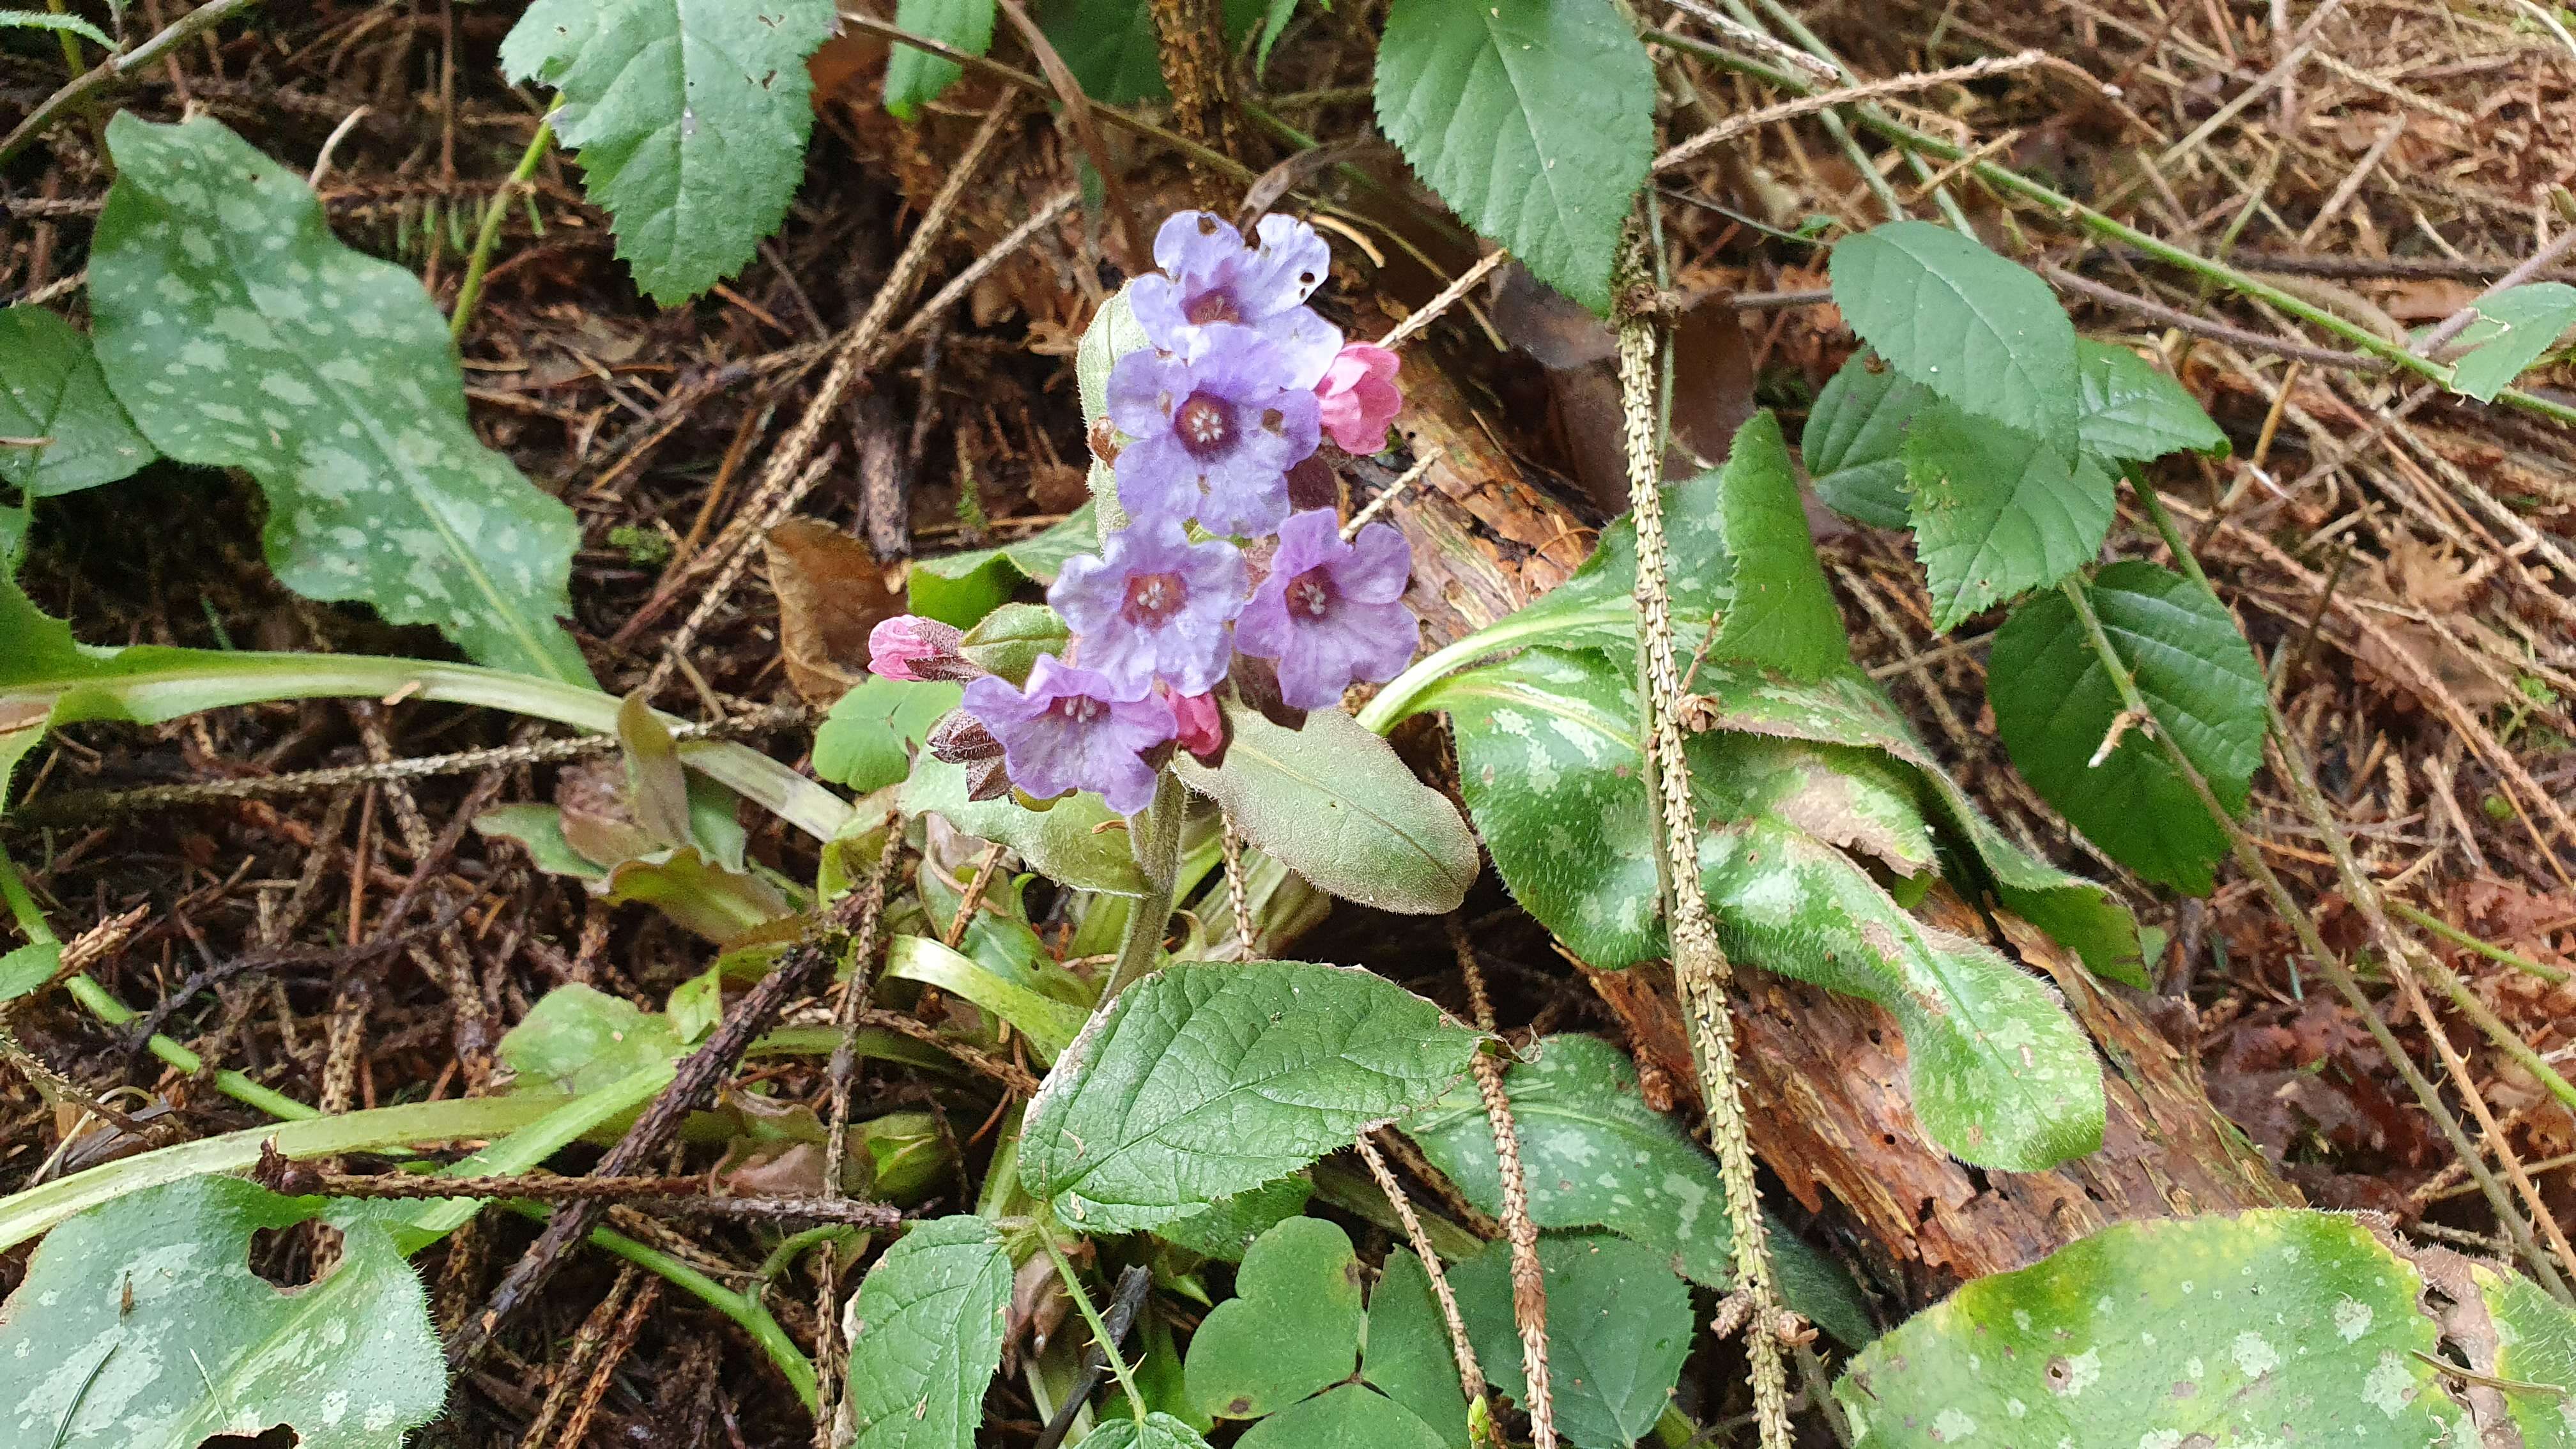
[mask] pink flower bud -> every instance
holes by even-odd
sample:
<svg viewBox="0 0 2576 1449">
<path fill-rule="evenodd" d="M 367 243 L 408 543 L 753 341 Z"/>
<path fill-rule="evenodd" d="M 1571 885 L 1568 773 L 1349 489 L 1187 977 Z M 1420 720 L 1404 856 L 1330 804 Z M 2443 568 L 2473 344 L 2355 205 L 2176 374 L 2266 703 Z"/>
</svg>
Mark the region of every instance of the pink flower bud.
<svg viewBox="0 0 2576 1449">
<path fill-rule="evenodd" d="M 1322 428 L 1343 449 L 1355 455 L 1372 455 L 1386 448 L 1386 429 L 1402 407 L 1402 396 L 1395 382 L 1400 361 L 1392 351 L 1371 344 L 1351 343 L 1344 346 L 1328 366 L 1316 386 Z"/>
<path fill-rule="evenodd" d="M 1212 694 L 1185 695 L 1174 693 L 1167 696 L 1175 721 L 1177 743 L 1195 757 L 1210 762 L 1222 752 L 1226 742 L 1221 716 Z"/>
<path fill-rule="evenodd" d="M 922 672 L 916 667 L 927 661 L 955 658 L 963 634 L 949 625 L 918 616 L 901 615 L 882 620 L 873 627 L 869 640 L 869 670 L 880 677 L 904 682 L 956 677 L 951 669 Z"/>
</svg>

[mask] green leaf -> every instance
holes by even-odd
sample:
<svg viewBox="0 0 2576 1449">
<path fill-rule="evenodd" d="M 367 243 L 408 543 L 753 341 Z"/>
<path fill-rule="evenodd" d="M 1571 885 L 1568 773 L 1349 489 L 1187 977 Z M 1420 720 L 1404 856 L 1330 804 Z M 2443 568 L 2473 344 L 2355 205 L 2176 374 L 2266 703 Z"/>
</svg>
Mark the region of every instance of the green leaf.
<svg viewBox="0 0 2576 1449">
<path fill-rule="evenodd" d="M 1910 524 L 1903 449 L 1910 422 L 1934 397 L 1928 388 L 1907 378 L 1869 352 L 1855 354 L 1824 387 L 1813 404 L 1802 440 L 1802 456 L 1819 498 L 1838 513 L 1871 527 L 1900 530 Z"/>
<path fill-rule="evenodd" d="M 1420 1258 L 1405 1248 L 1390 1250 L 1369 1302 L 1361 1376 L 1432 1429 L 1435 1440 L 1453 1449 L 1467 1449 L 1470 1441 L 1462 1386 L 1447 1328 Z"/>
<path fill-rule="evenodd" d="M 1541 281 L 1599 314 L 1609 314 L 1612 267 L 1631 200 L 1646 177 L 1653 151 L 1654 69 L 1627 20 L 1606 0 L 1396 0 L 1387 13 L 1376 73 L 1376 110 L 1382 129 L 1420 176 L 1471 227 L 1508 249 Z"/>
<path fill-rule="evenodd" d="M 28 942 L 0 956 L 0 1002 L 13 1001 L 38 989 L 51 979 L 60 964 L 62 948 L 58 942 Z"/>
<path fill-rule="evenodd" d="M 423 1292 L 382 1225 L 352 1214 L 338 1217 L 344 1235 L 339 1263 L 315 1284 L 284 1291 L 252 1273 L 253 1234 L 309 1221 L 326 1205 L 321 1199 L 286 1199 L 240 1179 L 196 1177 L 126 1195 L 65 1223 L 40 1244 L 0 1320 L 0 1413 L 11 1444 L 133 1449 L 194 1449 L 212 1435 L 256 1436 L 275 1425 L 291 1425 L 304 1449 L 394 1449 L 441 1409 L 447 1370 Z"/>
<path fill-rule="evenodd" d="M 2056 581 L 2093 561 L 2105 539 L 2114 509 L 2114 483 L 2096 463 L 2061 451 L 2031 435 L 1965 415 L 1950 407 L 1930 406 L 1915 415 L 1904 448 L 1918 554 L 1926 571 L 1936 631 L 1944 632 L 1993 604 Z"/>
<path fill-rule="evenodd" d="M 1851 659 L 1840 613 L 1818 559 L 1793 470 L 1775 416 L 1766 408 L 1738 429 L 1718 486 L 1725 547 L 1734 559 L 1733 594 L 1711 655 L 1810 679 Z"/>
<path fill-rule="evenodd" d="M 114 41 L 88 21 L 72 15 L 11 9 L 0 11 L 0 28 L 25 28 L 51 30 L 77 35 L 113 52 L 116 47 Z"/>
<path fill-rule="evenodd" d="M 2078 338 L 2079 390 L 2078 434 L 2083 451 L 2100 459 L 2148 461 L 2176 451 L 2195 451 L 2223 457 L 2230 449 L 2230 441 L 2180 383 L 2124 347 Z"/>
<path fill-rule="evenodd" d="M 1357 1384 L 1348 1384 L 1291 1406 L 1257 1424 L 1236 1441 L 1237 1449 L 1442 1449 L 1442 1437 L 1409 1410 L 1374 1390 Z"/>
<path fill-rule="evenodd" d="M 1064 656 L 1072 641 L 1070 626 L 1051 608 L 1041 604 L 1006 603 L 981 618 L 961 639 L 957 650 L 963 657 L 1023 688 L 1039 656 Z"/>
<path fill-rule="evenodd" d="M 1021 1184 L 1071 1226 L 1090 1232 L 1132 1231 L 1200 1213 L 1211 1199 L 1269 1183 L 1346 1144 L 1355 1131 L 1436 1099 L 1465 1065 L 1480 1038 L 1446 1019 L 1436 1006 L 1369 972 L 1308 963 L 1274 961 L 1248 964 L 1180 963 L 1136 983 L 1096 1017 L 1054 1067 L 1029 1109 L 1020 1155 Z"/>
<path fill-rule="evenodd" d="M 1894 367 L 1964 411 L 2034 436 L 2062 453 L 2073 450 L 2078 406 L 2076 334 L 2049 287 L 2035 275 L 1949 227 L 1905 219 L 1844 239 L 1834 247 L 1829 265 L 1834 299 L 1855 331 Z"/>
<path fill-rule="evenodd" d="M 30 498 L 58 495 L 123 479 L 157 456 L 110 391 L 87 337 L 59 316 L 40 307 L 20 305 L 0 310 L 0 438 L 51 438 L 43 448 L 0 444 L 0 481 L 16 485 Z"/>
<path fill-rule="evenodd" d="M 977 57 L 986 54 L 991 44 L 995 14 L 994 0 L 898 0 L 894 23 L 901 29 L 942 42 Z M 957 62 L 910 45 L 896 44 L 890 48 L 885 84 L 885 104 L 890 113 L 905 121 L 916 120 L 920 107 L 937 98 L 962 72 Z"/>
<path fill-rule="evenodd" d="M 1997 730 L 2019 772 L 2102 850 L 2148 878 L 2199 896 L 2213 888 L 2211 866 L 2227 852 L 2227 837 L 2145 728 L 2126 728 L 2108 755 L 2095 759 L 2124 707 L 2073 606 L 2060 592 L 2025 603 L 1995 635 L 1987 676 Z M 2114 652 L 2132 674 L 2156 721 L 2233 814 L 2245 809 L 2268 724 L 2267 690 L 2261 667 L 2224 606 L 2201 585 L 2152 563 L 2127 561 L 2105 568 L 2084 588 Z"/>
<path fill-rule="evenodd" d="M 1311 1182 L 1302 1175 L 1290 1175 L 1259 1187 L 1212 1201 L 1205 1211 L 1156 1226 L 1155 1234 L 1182 1248 L 1223 1262 L 1241 1262 L 1254 1241 L 1279 1223 L 1301 1216 L 1314 1191 Z"/>
<path fill-rule="evenodd" d="M 995 1224 L 982 1217 L 960 1214 L 914 1226 L 872 1266 L 845 1312 L 844 1332 L 851 1346 L 847 1408 L 856 1427 L 855 1449 L 974 1449 L 985 1392 L 1000 1363 L 1013 1269 Z"/>
<path fill-rule="evenodd" d="M 1857 1440 L 1879 1449 L 1966 1443 L 2103 1446 L 2207 1444 L 2222 1449 L 2277 1444 L 2286 1429 L 2301 1443 L 2356 1445 L 2379 1449 L 2480 1441 L 2439 1384 L 2434 1323 L 2416 1309 L 2422 1278 L 2356 1219 L 2320 1212 L 2262 1209 L 2237 1216 L 2122 1223 L 2096 1233 L 2025 1269 L 1977 1279 L 1864 1350 L 1835 1386 Z"/>
<path fill-rule="evenodd" d="M 1282 36 L 1296 9 L 1297 0 L 1267 0 L 1260 35 L 1256 46 L 1254 75 L 1257 80 L 1263 75 L 1272 50 L 1278 39 Z"/>
<path fill-rule="evenodd" d="M 1299 731 L 1289 731 L 1230 701 L 1223 706 L 1233 738 L 1221 766 L 1211 768 L 1184 754 L 1174 759 L 1181 781 L 1218 802 L 1250 844 L 1331 894 L 1379 909 L 1418 914 L 1437 914 L 1458 908 L 1481 868 L 1475 840 L 1449 799 L 1419 782 L 1387 743 L 1336 709 L 1313 711 Z"/>
<path fill-rule="evenodd" d="M 153 445 L 181 462 L 246 469 L 270 502 L 263 548 L 280 581 L 311 599 L 364 601 L 393 623 L 435 625 L 476 660 L 591 688 L 591 673 L 556 617 L 569 614 L 569 562 L 580 533 L 567 507 L 536 489 L 472 430 L 447 326 L 413 274 L 340 244 L 309 187 L 211 118 L 163 126 L 120 111 L 107 128 L 118 175 L 96 227 L 89 275 L 98 359 L 111 387 Z"/>
<path fill-rule="evenodd" d="M 1105 1419 L 1083 1442 L 1085 1449 L 1208 1449 L 1205 1441 L 1185 1423 L 1165 1413 L 1152 1412 L 1142 1422 L 1122 1417 Z"/>
<path fill-rule="evenodd" d="M 1082 1029 L 1087 1014 L 1080 1009 L 1019 984 L 933 939 L 901 934 L 889 942 L 885 976 L 928 984 L 952 993 L 997 1016 L 1022 1033 L 1041 1058 L 1050 1061 L 1058 1057 Z"/>
<path fill-rule="evenodd" d="M 777 888 L 759 875 L 730 869 L 708 858 L 696 845 L 655 851 L 614 864 L 595 892 L 609 903 L 643 902 L 654 906 L 679 926 L 722 946 L 793 913 L 793 906 Z"/>
<path fill-rule="evenodd" d="M 1559 1431 L 1576 1449 L 1628 1449 L 1661 1418 L 1690 1345 L 1693 1323 L 1688 1289 L 1654 1253 L 1606 1234 L 1543 1237 L 1538 1249 L 1546 1297 L 1550 1377 Z M 1499 1241 L 1451 1270 L 1450 1281 L 1471 1341 L 1492 1385 L 1518 1402 L 1528 1393 L 1512 1307 L 1510 1245 Z"/>
<path fill-rule="evenodd" d="M 579 982 L 549 990 L 501 1040 L 498 1051 L 504 1063 L 522 1078 L 521 1089 L 540 1083 L 567 1094 L 582 1095 L 678 1057 L 682 1048 L 678 1032 L 663 1014 L 645 1012 L 631 1003 Z"/>
<path fill-rule="evenodd" d="M 2576 1391 L 2576 1316 L 2525 1277 L 2472 1261 L 2467 1269 L 2494 1324 L 2498 1341 L 2493 1364 L 2481 1368 L 2498 1379 Z M 2568 1449 L 2576 1444 L 2576 1416 L 2569 1398 L 2524 1390 L 2504 1390 L 2503 1395 L 2512 1424 L 2521 1430 L 2526 1449 Z"/>
<path fill-rule="evenodd" d="M 1643 1102 L 1633 1062 L 1615 1046 L 1590 1036 L 1559 1035 L 1538 1043 L 1528 1060 L 1510 1067 L 1505 1080 L 1522 1154 L 1532 1220 L 1542 1229 L 1603 1227 L 1668 1257 L 1686 1277 L 1721 1291 L 1733 1286 L 1734 1270 L 1725 1188 L 1716 1160 L 1676 1123 Z M 1481 1209 L 1498 1213 L 1504 1201 L 1490 1123 L 1477 1090 L 1462 1086 L 1405 1128 L 1430 1161 Z M 1846 1274 L 1777 1222 L 1769 1240 L 1787 1304 L 1850 1345 L 1865 1343 L 1873 1333 Z"/>
<path fill-rule="evenodd" d="M 812 116 L 807 58 L 836 27 L 832 0 L 539 0 L 525 11 L 499 49 L 509 79 L 544 84 L 560 93 L 552 124 L 563 145 L 578 148 L 588 198 L 615 219 L 617 254 L 630 264 L 640 289 L 664 306 L 687 300 L 741 269 L 782 219 L 802 179 Z"/>
<path fill-rule="evenodd" d="M 2471 348 L 2455 362 L 2451 384 L 2456 391 L 2489 402 L 2553 346 L 2570 327 L 2576 327 L 2576 288 L 2556 281 L 2517 285 L 2476 301 L 2477 319 L 2459 334 L 2454 344 Z"/>
<path fill-rule="evenodd" d="M 1040 25 L 1089 99 L 1112 105 L 1167 98 L 1170 94 L 1161 74 L 1159 45 L 1151 14 L 1144 0 L 1051 0 L 1040 13 Z"/>
<path fill-rule="evenodd" d="M 474 831 L 487 838 L 498 837 L 511 840 L 523 847 L 539 870 L 588 882 L 605 880 L 607 871 L 572 848 L 562 832 L 562 811 L 556 806 L 538 803 L 519 803 L 489 807 L 473 819 Z"/>
<path fill-rule="evenodd" d="M 997 547 L 915 560 L 908 574 L 908 598 L 912 611 L 963 629 L 972 627 L 1007 600 L 1023 579 L 1051 584 L 1065 559 L 1100 547 L 1094 505 L 1087 502 L 1063 520 L 1031 538 Z"/>
<path fill-rule="evenodd" d="M 1634 651 L 1637 544 L 1633 515 L 1623 513 L 1603 530 L 1598 546 L 1568 579 L 1478 635 L 1493 638 L 1495 649 L 1524 639 L 1563 649 L 1590 646 Z M 1727 548 L 1722 470 L 1709 470 L 1663 488 L 1662 500 L 1667 526 L 1667 589 L 1676 638 L 1695 644 L 1734 595 L 1735 557 Z"/>
<path fill-rule="evenodd" d="M 963 687 L 951 682 L 895 680 L 872 674 L 836 701 L 815 735 L 812 766 L 819 777 L 865 794 L 904 779 L 910 773 L 913 748 L 919 747 L 938 720 L 959 706 Z"/>
<path fill-rule="evenodd" d="M 1186 1387 L 1194 1409 L 1212 1418 L 1247 1419 L 1272 1414 L 1351 1376 L 1360 1347 L 1363 1322 L 1359 1262 L 1346 1233 L 1336 1224 L 1317 1218 L 1291 1217 L 1264 1233 L 1246 1252 L 1236 1278 L 1236 1296 L 1217 1305 L 1200 1325 L 1187 1350 Z"/>
<path fill-rule="evenodd" d="M 1032 869 L 1062 884 L 1127 896 L 1142 895 L 1144 888 L 1121 819 L 1097 795 L 1086 792 L 1066 797 L 1041 810 L 1030 810 L 1009 797 L 983 802 L 968 802 L 963 768 L 925 755 L 919 759 L 903 791 L 903 809 L 910 815 L 936 811 L 961 831 L 1017 850 Z"/>
</svg>

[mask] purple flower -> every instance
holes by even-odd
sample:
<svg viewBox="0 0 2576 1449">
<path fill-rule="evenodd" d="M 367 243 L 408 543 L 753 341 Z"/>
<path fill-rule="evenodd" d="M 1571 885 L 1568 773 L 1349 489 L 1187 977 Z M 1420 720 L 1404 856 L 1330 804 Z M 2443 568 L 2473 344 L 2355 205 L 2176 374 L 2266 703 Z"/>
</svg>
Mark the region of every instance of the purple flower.
<svg viewBox="0 0 2576 1449">
<path fill-rule="evenodd" d="M 1410 574 L 1410 549 L 1399 533 L 1385 524 L 1370 524 L 1350 543 L 1341 542 L 1334 513 L 1321 509 L 1296 513 L 1283 525 L 1270 573 L 1237 621 L 1236 645 L 1244 654 L 1277 661 L 1280 695 L 1287 706 L 1310 710 L 1334 706 L 1352 680 L 1381 682 L 1394 678 L 1410 661 L 1418 643 L 1418 621 L 1400 602 Z"/>
<path fill-rule="evenodd" d="M 1107 539 L 1104 557 L 1082 554 L 1067 560 L 1047 599 L 1080 637 L 1082 664 L 1130 687 L 1149 685 L 1158 677 L 1185 694 L 1205 694 L 1223 677 L 1233 650 L 1227 626 L 1241 610 L 1249 594 L 1249 569 L 1239 549 L 1220 540 L 1191 545 L 1181 524 L 1168 517 L 1144 518 Z"/>
<path fill-rule="evenodd" d="M 1118 813 L 1132 815 L 1146 808 L 1154 794 L 1157 767 L 1141 757 L 1175 738 L 1172 708 L 1145 685 L 1125 688 L 1100 673 L 1063 664 L 1052 656 L 1039 657 L 1022 692 L 995 675 L 968 683 L 963 705 L 1001 744 L 1010 780 L 1022 792 L 1042 800 L 1077 790 L 1097 790 Z"/>
<path fill-rule="evenodd" d="M 1208 212 L 1181 212 L 1170 217 L 1158 232 L 1153 255 L 1165 274 L 1138 277 L 1128 294 L 1136 317 L 1155 346 L 1191 359 L 1223 335 L 1242 328 L 1271 344 L 1293 387 L 1311 389 L 1340 349 L 1340 331 L 1303 304 L 1329 270 L 1330 249 L 1311 226 L 1284 215 L 1265 215 L 1257 226 L 1258 248 L 1247 250 L 1237 229 Z"/>
<path fill-rule="evenodd" d="M 1309 388 L 1288 386 L 1263 343 L 1246 332 L 1230 331 L 1214 338 L 1195 361 L 1139 350 L 1118 360 L 1107 386 L 1108 416 L 1130 440 L 1118 453 L 1114 466 L 1121 504 L 1139 519 L 1195 520 L 1212 533 L 1249 536 L 1272 532 L 1289 514 L 1286 471 L 1315 450 L 1320 436 L 1318 398 Z"/>
</svg>

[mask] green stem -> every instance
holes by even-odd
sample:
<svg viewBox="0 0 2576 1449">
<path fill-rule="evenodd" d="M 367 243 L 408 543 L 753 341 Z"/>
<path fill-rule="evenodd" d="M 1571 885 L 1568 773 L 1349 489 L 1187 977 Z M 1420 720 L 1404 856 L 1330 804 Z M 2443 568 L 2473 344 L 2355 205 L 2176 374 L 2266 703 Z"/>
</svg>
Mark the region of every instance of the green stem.
<svg viewBox="0 0 2576 1449">
<path fill-rule="evenodd" d="M 1137 1425 L 1142 1426 L 1148 1417 L 1149 1411 L 1121 1351 L 1081 1282 L 1074 1266 L 1054 1242 L 1051 1231 L 1042 1228 L 1038 1235 L 1041 1245 L 1054 1264 L 1061 1280 L 1092 1332 L 1094 1339 L 1123 1389 Z"/>
<path fill-rule="evenodd" d="M 2431 973 L 2458 1010 L 2468 1017 L 2492 1042 L 2539 1081 L 2560 1103 L 2576 1110 L 2576 1089 L 2469 989 L 2458 975 L 2427 953 L 2418 957 L 2417 966 Z"/>
<path fill-rule="evenodd" d="M 2487 942 L 2399 899 L 2386 897 L 2384 903 L 2388 909 L 2420 927 L 2500 964 L 2552 983 L 2563 983 L 2571 979 L 2569 972 L 2530 959 Z"/>
<path fill-rule="evenodd" d="M 1155 794 L 1147 809 L 1128 819 L 1131 848 L 1147 890 L 1132 900 L 1118 955 L 1100 1000 L 1104 1010 L 1129 984 L 1154 970 L 1168 930 L 1178 873 L 1186 790 L 1168 769 L 1158 777 Z"/>
<path fill-rule="evenodd" d="M 231 19 L 259 0 L 212 0 L 176 20 L 144 44 L 105 59 L 38 104 L 5 138 L 0 138 L 0 166 L 51 125 L 68 108 L 83 105 L 92 93 L 150 66 L 195 35 Z"/>
<path fill-rule="evenodd" d="M 542 119 L 507 185 L 488 199 L 476 239 L 459 286 L 450 321 L 451 338 L 461 338 L 480 298 L 484 277 L 506 207 L 530 179 L 554 139 L 549 119 Z"/>
</svg>

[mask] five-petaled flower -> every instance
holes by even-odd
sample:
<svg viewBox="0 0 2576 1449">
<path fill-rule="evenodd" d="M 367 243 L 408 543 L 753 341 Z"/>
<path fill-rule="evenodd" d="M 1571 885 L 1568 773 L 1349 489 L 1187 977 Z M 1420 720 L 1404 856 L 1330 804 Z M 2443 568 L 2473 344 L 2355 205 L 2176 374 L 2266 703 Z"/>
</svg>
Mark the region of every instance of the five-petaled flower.
<svg viewBox="0 0 2576 1449">
<path fill-rule="evenodd" d="M 1319 438 L 1319 401 L 1310 390 L 1290 386 L 1273 353 L 1248 331 L 1227 328 L 1206 345 L 1194 361 L 1141 349 L 1117 361 L 1107 384 L 1107 408 L 1112 421 L 1129 438 L 1114 465 L 1120 503 L 1139 519 L 1193 520 L 1212 533 L 1249 536 L 1271 532 L 1288 516 L 1286 471 L 1313 451 Z"/>
<path fill-rule="evenodd" d="M 1400 601 L 1410 572 L 1410 547 L 1392 527 L 1370 523 L 1349 543 L 1342 542 L 1331 510 L 1298 512 L 1285 523 L 1267 578 L 1238 618 L 1235 643 L 1242 653 L 1276 661 L 1282 701 L 1296 709 L 1332 708 L 1354 680 L 1381 682 L 1392 679 L 1410 662 L 1418 641 L 1418 622 Z"/>
<path fill-rule="evenodd" d="M 1243 607 L 1249 592 L 1248 568 L 1240 550 L 1221 540 L 1191 545 L 1181 524 L 1168 517 L 1144 518 L 1106 540 L 1104 556 L 1080 555 L 1068 560 L 1046 597 L 1081 640 L 1080 663 L 1125 685 L 1149 684 L 1159 679 L 1182 694 L 1203 695 L 1223 678 L 1233 649 L 1228 626 Z"/>
<path fill-rule="evenodd" d="M 1243 331 L 1264 343 L 1286 373 L 1286 386 L 1311 389 L 1341 346 L 1339 330 L 1303 304 L 1329 270 L 1330 249 L 1312 227 L 1285 215 L 1265 215 L 1256 228 L 1258 248 L 1247 248 L 1238 230 L 1208 212 L 1179 212 L 1167 220 L 1157 233 L 1153 255 L 1163 273 L 1140 276 L 1127 292 L 1136 319 L 1156 346 L 1189 359 Z"/>
<path fill-rule="evenodd" d="M 967 685 L 962 706 L 999 741 L 1010 781 L 1020 791 L 1040 801 L 1078 790 L 1096 790 L 1121 815 L 1141 812 L 1152 800 L 1160 762 L 1144 758 L 1174 739 L 1177 727 L 1171 706 L 1148 685 L 1125 686 L 1096 671 L 1066 665 L 1052 656 L 1039 656 L 1022 690 L 996 675 L 978 679 Z"/>
</svg>

